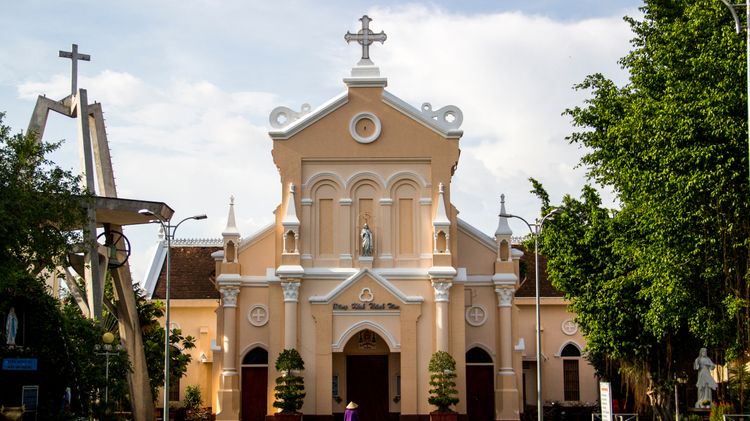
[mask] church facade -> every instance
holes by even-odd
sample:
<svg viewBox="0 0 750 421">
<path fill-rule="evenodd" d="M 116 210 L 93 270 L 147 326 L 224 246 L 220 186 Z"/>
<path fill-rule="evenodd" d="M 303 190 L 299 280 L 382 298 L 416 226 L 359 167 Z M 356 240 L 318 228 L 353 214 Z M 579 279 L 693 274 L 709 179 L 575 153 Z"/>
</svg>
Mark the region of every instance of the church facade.
<svg viewBox="0 0 750 421">
<path fill-rule="evenodd" d="M 272 154 L 281 178 L 282 201 L 275 210 L 275 223 L 245 238 L 236 226 L 234 202 L 230 204 L 226 226 L 221 241 L 204 250 L 203 259 L 215 260 L 214 297 L 172 299 L 173 319 L 185 333 L 199 337 L 191 367 L 181 387 L 198 383 L 218 420 L 262 420 L 274 413 L 275 359 L 283 349 L 296 348 L 304 360 L 305 401 L 302 409 L 305 419 L 338 419 L 350 400 L 358 403 L 363 420 L 426 420 L 430 412 L 428 363 L 434 351 L 448 351 L 457 362 L 458 413 L 471 420 L 517 420 L 536 401 L 534 296 L 518 296 L 525 286 L 520 263 L 525 253 L 511 246 L 513 232 L 502 216 L 493 236 L 486 235 L 459 218 L 451 200 L 452 177 L 459 162 L 462 114 L 454 105 L 434 110 L 428 102 L 416 108 L 386 90 L 387 81 L 369 58 L 367 47 L 374 37 L 364 16 L 360 39 L 348 34 L 363 45 L 363 57 L 344 81 L 346 90 L 314 110 L 304 106 L 300 113 L 280 106 L 270 114 Z M 560 294 L 542 301 L 544 401 L 596 401 L 594 370 L 580 357 L 584 342 Z M 153 294 L 158 269 L 149 282 Z M 164 255 L 153 266 L 161 269 Z"/>
</svg>

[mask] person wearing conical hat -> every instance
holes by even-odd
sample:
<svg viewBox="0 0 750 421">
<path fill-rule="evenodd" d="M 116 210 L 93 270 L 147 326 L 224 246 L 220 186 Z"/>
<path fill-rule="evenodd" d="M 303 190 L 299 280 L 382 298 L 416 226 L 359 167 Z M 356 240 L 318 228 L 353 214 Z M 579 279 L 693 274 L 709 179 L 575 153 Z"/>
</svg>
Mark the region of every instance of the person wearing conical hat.
<svg viewBox="0 0 750 421">
<path fill-rule="evenodd" d="M 358 406 L 355 402 L 351 401 L 346 407 L 346 408 L 344 416 L 344 421 L 359 421 L 360 419 L 358 413 Z"/>
</svg>

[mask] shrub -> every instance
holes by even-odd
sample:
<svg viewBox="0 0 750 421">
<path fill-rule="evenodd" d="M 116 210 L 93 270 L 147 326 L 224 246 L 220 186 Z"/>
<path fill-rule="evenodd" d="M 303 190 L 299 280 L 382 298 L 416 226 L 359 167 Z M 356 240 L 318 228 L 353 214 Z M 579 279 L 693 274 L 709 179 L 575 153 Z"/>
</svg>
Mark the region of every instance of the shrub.
<svg viewBox="0 0 750 421">
<path fill-rule="evenodd" d="M 456 396 L 458 393 L 454 379 L 456 378 L 456 363 L 454 359 L 448 352 L 442 351 L 437 351 L 432 356 L 428 368 L 430 372 L 430 395 L 428 403 L 437 407 L 437 412 L 454 412 L 449 408 L 453 405 L 457 404 L 459 400 Z"/>
<path fill-rule="evenodd" d="M 276 379 L 274 407 L 281 409 L 281 413 L 297 413 L 302 406 L 306 395 L 304 391 L 304 378 L 298 375 L 299 371 L 304 370 L 304 363 L 302 358 L 296 349 L 286 349 L 279 354 L 275 364 L 275 369 L 281 373 L 282 375 Z"/>
</svg>

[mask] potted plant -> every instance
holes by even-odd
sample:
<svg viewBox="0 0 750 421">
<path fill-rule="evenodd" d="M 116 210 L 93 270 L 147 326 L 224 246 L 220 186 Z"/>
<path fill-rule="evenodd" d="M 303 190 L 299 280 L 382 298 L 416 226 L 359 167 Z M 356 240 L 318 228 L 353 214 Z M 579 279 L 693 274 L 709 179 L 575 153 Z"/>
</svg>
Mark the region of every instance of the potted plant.
<svg viewBox="0 0 750 421">
<path fill-rule="evenodd" d="M 454 380 L 456 377 L 456 363 L 454 359 L 448 352 L 442 351 L 437 351 L 432 356 L 428 368 L 430 372 L 430 395 L 428 403 L 438 408 L 429 415 L 432 421 L 453 421 L 457 420 L 457 413 L 450 408 L 459 402 L 457 396 L 456 384 Z"/>
<path fill-rule="evenodd" d="M 296 349 L 285 349 L 279 355 L 275 363 L 275 369 L 282 374 L 276 379 L 274 407 L 281 409 L 274 417 L 279 421 L 296 421 L 301 420 L 302 415 L 299 411 L 303 404 L 306 393 L 304 391 L 304 381 L 303 377 L 299 376 L 299 372 L 304 369 L 304 363 L 302 358 Z"/>
<path fill-rule="evenodd" d="M 202 406 L 202 395 L 199 386 L 195 385 L 188 385 L 185 392 L 185 397 L 183 401 L 183 407 L 185 410 L 185 419 L 188 421 L 208 421 L 210 417 L 209 409 Z"/>
</svg>

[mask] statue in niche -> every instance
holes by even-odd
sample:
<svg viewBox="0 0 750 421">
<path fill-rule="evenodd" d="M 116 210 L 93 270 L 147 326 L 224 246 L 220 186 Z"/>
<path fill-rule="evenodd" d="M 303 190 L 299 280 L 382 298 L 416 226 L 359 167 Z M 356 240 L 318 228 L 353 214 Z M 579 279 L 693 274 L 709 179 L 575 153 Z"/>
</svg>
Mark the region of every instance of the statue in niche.
<svg viewBox="0 0 750 421">
<path fill-rule="evenodd" d="M 15 341 L 18 329 L 18 319 L 15 312 L 14 307 L 11 307 L 7 316 L 6 323 L 6 344 L 12 346 L 16 345 Z"/>
<path fill-rule="evenodd" d="M 361 256 L 372 256 L 373 250 L 373 235 L 367 223 L 365 222 L 361 230 L 360 234 L 362 243 L 361 244 Z"/>
<path fill-rule="evenodd" d="M 714 369 L 715 365 L 707 355 L 707 348 L 701 348 L 699 354 L 694 363 L 694 369 L 698 371 L 697 381 L 696 384 L 698 397 L 694 408 L 710 408 L 712 400 L 712 391 L 717 389 L 717 384 L 711 375 L 710 370 Z"/>
</svg>

